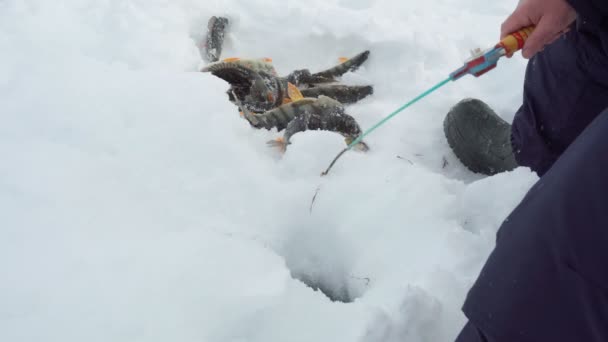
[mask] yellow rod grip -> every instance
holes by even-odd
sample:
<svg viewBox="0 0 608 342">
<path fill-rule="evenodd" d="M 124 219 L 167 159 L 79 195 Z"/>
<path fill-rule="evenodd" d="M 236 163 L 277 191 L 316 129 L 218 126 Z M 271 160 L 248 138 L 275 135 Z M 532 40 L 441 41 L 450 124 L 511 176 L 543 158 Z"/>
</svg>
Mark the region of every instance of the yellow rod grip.
<svg viewBox="0 0 608 342">
<path fill-rule="evenodd" d="M 531 34 L 535 28 L 534 26 L 529 26 L 513 33 L 503 38 L 495 47 L 500 47 L 504 48 L 507 54 L 512 54 L 522 49 L 527 39 Z"/>
</svg>

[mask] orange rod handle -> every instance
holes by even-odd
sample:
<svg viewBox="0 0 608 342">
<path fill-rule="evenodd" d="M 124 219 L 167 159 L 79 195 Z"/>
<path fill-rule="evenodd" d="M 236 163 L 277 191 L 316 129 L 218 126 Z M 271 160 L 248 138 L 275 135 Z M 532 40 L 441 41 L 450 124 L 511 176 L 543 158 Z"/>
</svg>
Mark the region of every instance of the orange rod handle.
<svg viewBox="0 0 608 342">
<path fill-rule="evenodd" d="M 535 28 L 534 26 L 529 26 L 511 34 L 503 38 L 496 46 L 505 49 L 507 54 L 512 54 L 518 51 L 523 48 L 525 42 L 532 33 Z"/>
</svg>

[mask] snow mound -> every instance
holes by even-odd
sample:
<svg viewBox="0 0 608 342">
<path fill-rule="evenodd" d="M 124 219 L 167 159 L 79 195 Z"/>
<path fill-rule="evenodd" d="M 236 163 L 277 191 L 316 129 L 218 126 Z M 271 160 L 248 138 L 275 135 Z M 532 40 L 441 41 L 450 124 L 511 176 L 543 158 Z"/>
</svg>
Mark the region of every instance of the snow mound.
<svg viewBox="0 0 608 342">
<path fill-rule="evenodd" d="M 499 24 L 516 2 L 487 3 L 477 0 L 420 2 L 389 0 L 227 1 L 75 1 L 0 1 L 0 157 L 0 275 L 0 341 L 317 341 L 443 341 L 453 339 L 465 320 L 459 307 L 493 245 L 496 229 L 537 178 L 525 168 L 486 179 L 468 172 L 451 153 L 442 132 L 442 120 L 449 107 L 465 96 L 482 98 L 508 120 L 520 100 L 524 61 L 513 58 L 482 79 L 467 78 L 448 86 L 404 112 L 366 139 L 372 149 L 367 153 L 347 152 L 326 178 L 319 175 L 345 144 L 340 136 L 327 132 L 298 133 L 283 157 L 264 143 L 280 135 L 277 131 L 253 130 L 227 98 L 225 82 L 197 71 L 203 63 L 194 42 L 202 36 L 210 15 L 228 15 L 232 21 L 223 56 L 272 57 L 281 75 L 300 67 L 318 71 L 335 64 L 338 58 L 369 49 L 372 55 L 364 67 L 345 77 L 344 82 L 375 85 L 374 95 L 346 109 L 365 129 L 457 68 L 470 48 L 492 44 L 497 39 Z"/>
</svg>

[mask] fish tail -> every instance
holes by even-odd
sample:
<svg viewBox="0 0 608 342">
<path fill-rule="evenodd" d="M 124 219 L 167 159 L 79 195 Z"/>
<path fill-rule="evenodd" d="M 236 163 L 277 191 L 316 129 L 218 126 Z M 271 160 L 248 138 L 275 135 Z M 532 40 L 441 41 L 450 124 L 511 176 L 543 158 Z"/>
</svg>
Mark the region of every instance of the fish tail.
<svg viewBox="0 0 608 342">
<path fill-rule="evenodd" d="M 208 30 L 204 45 L 204 56 L 208 62 L 214 62 L 218 61 L 221 54 L 224 40 L 225 32 L 229 24 L 229 20 L 224 17 L 220 17 L 214 16 L 209 19 L 208 24 Z"/>
<path fill-rule="evenodd" d="M 359 141 L 356 145 L 353 146 L 353 149 L 357 151 L 364 152 L 368 152 L 369 150 L 370 149 L 368 144 L 367 143 L 363 141 Z M 345 138 L 345 142 L 349 147 L 356 139 L 356 137 L 352 136 L 349 136 Z"/>
<path fill-rule="evenodd" d="M 268 141 L 267 144 L 270 147 L 274 148 L 278 148 L 281 152 L 281 153 L 285 153 L 288 144 L 285 138 L 281 137 L 278 138 L 273 140 Z"/>
</svg>

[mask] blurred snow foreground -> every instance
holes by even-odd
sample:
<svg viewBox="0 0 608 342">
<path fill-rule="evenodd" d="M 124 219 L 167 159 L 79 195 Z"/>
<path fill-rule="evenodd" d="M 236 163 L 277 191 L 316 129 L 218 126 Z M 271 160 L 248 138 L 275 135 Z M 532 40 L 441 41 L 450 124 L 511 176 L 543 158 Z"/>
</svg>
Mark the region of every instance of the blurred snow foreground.
<svg viewBox="0 0 608 342">
<path fill-rule="evenodd" d="M 127 1 L 117 0 L 0 0 L 0 223 L 0 341 L 20 341 L 450 341 L 466 320 L 459 310 L 468 289 L 493 246 L 496 229 L 537 178 L 526 168 L 484 179 L 467 172 L 449 150 L 441 129 L 444 114 L 462 97 L 476 97 L 486 101 L 509 121 L 519 102 L 525 61 L 513 58 L 482 78 L 467 78 L 447 86 L 402 114 L 369 136 L 370 153 L 347 153 L 325 178 L 318 175 L 344 146 L 341 136 L 327 132 L 307 132 L 296 135 L 283 158 L 264 144 L 278 132 L 252 129 L 227 99 L 225 81 L 197 72 L 203 63 L 193 42 L 204 34 L 208 17 L 226 14 L 232 21 L 223 56 L 271 57 L 282 75 L 301 66 L 317 70 L 336 64 L 337 58 L 370 49 L 370 60 L 347 81 L 374 84 L 375 94 L 346 109 L 365 129 L 460 65 L 471 48 L 488 46 L 496 40 L 500 23 L 516 1 L 490 3 L 486 1 L 322 0 Z M 319 188 L 312 212 L 310 199 Z"/>
</svg>

